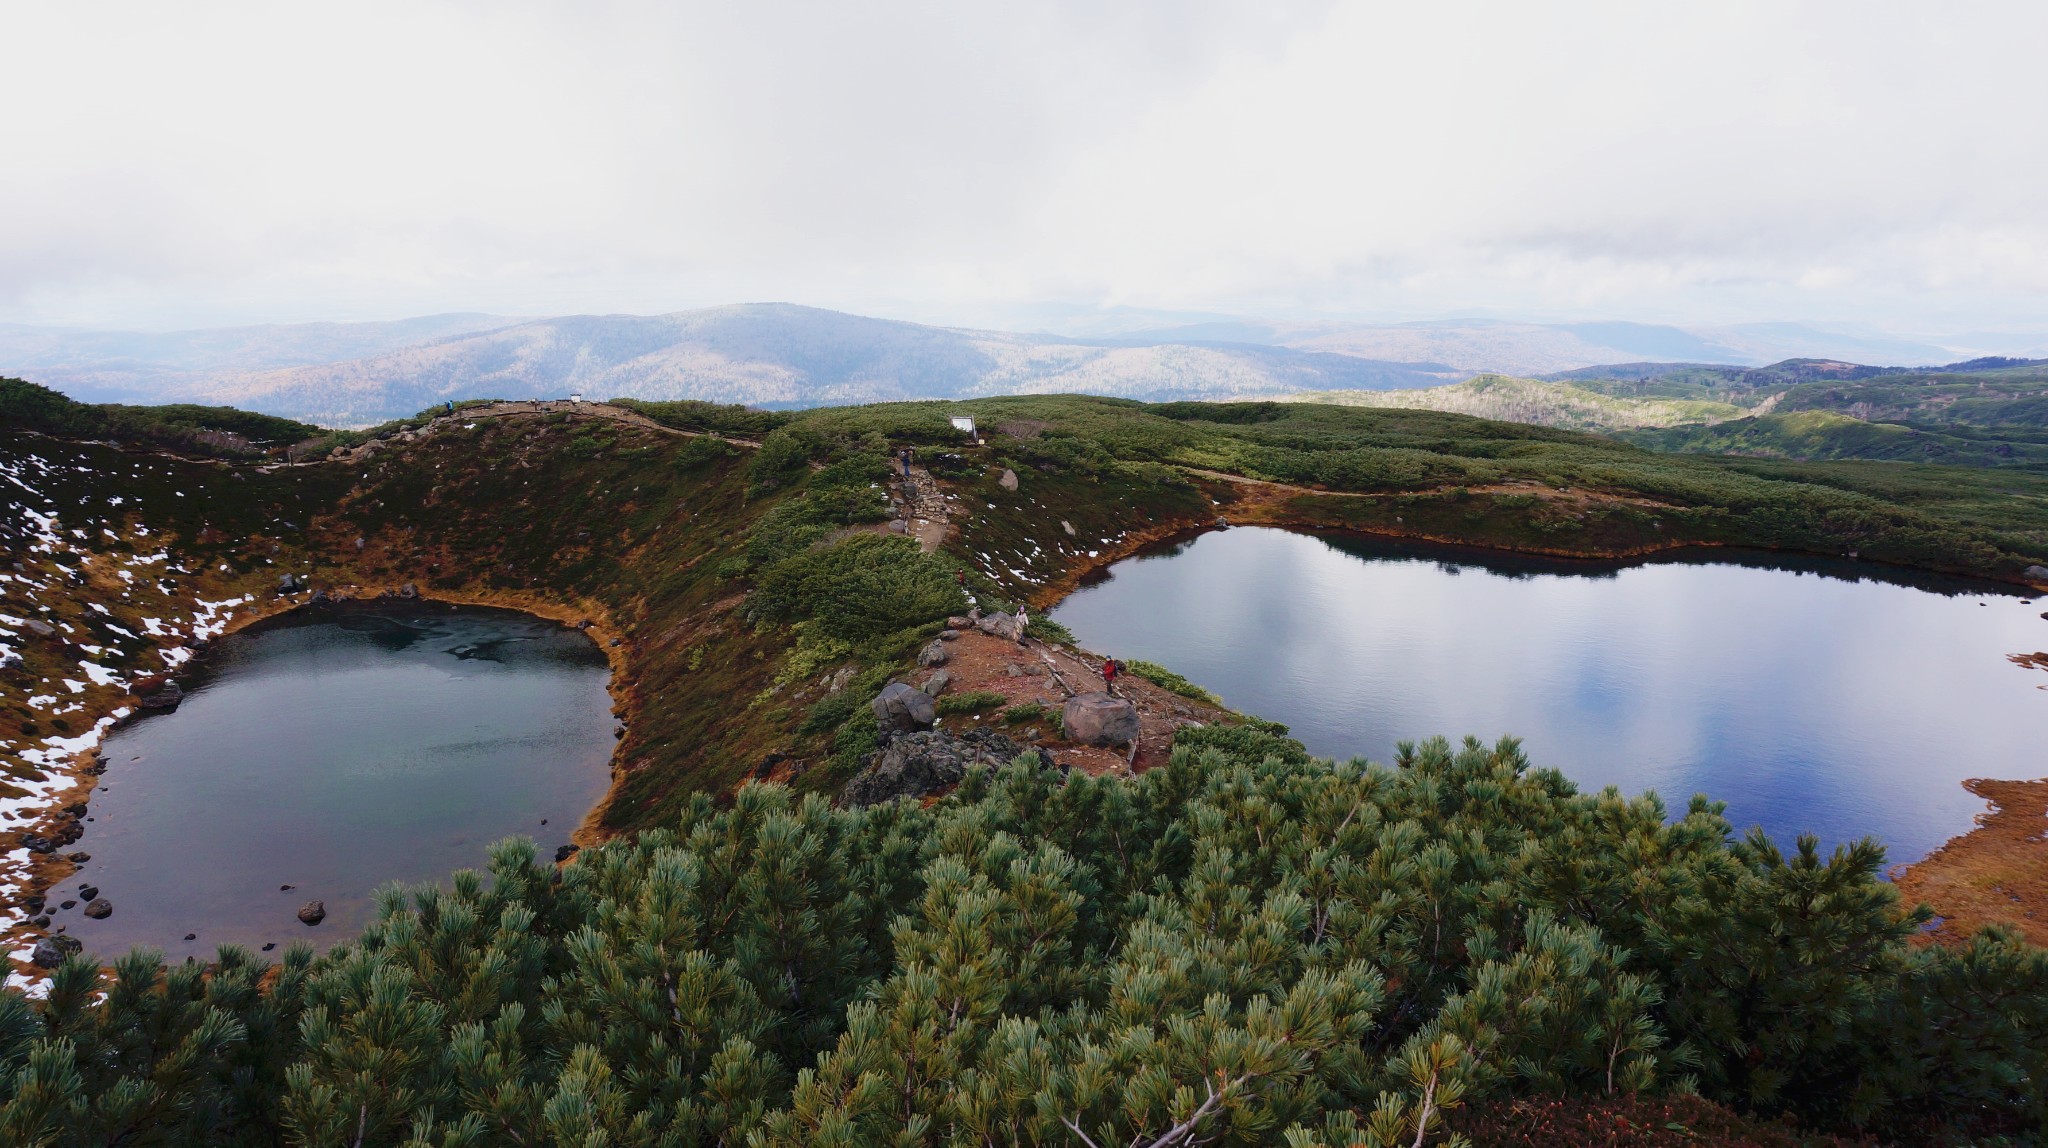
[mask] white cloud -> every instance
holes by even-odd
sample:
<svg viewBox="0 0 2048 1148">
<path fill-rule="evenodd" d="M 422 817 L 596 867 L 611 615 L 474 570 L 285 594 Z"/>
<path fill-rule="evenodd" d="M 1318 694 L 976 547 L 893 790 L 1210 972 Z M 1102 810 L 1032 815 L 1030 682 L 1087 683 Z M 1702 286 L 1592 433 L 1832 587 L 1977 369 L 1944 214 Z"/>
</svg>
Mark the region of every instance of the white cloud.
<svg viewBox="0 0 2048 1148">
<path fill-rule="evenodd" d="M 652 310 L 759 297 L 944 316 L 949 308 L 1040 298 L 1300 312 L 1518 311 L 1526 314 L 1716 320 L 1787 316 L 1991 323 L 2037 314 L 2048 289 L 2048 96 L 2029 55 L 2048 33 L 2048 8 L 2035 4 L 1469 5 L 372 4 L 7 6 L 0 19 L 11 53 L 0 102 L 0 316 L 116 322 L 381 315 L 433 310 Z"/>
</svg>

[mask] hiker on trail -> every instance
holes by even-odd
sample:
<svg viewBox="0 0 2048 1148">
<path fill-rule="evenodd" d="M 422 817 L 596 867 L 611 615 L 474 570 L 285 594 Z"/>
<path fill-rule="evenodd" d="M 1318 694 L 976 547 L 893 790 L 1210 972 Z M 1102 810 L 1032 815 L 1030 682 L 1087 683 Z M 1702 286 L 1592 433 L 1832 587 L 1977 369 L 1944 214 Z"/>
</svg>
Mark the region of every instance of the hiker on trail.
<svg viewBox="0 0 2048 1148">
<path fill-rule="evenodd" d="M 907 480 L 910 476 L 910 471 L 912 452 L 908 447 L 901 449 L 898 453 L 902 476 Z"/>
<path fill-rule="evenodd" d="M 1029 620 L 1026 606 L 1020 605 L 1015 616 L 1014 625 L 1014 641 L 1020 646 L 1024 644 L 1026 635 L 1026 630 Z"/>
<path fill-rule="evenodd" d="M 1114 682 L 1122 668 L 1120 663 L 1114 659 L 1105 659 L 1101 669 L 1102 676 L 1105 682 L 1105 690 L 1113 696 L 1115 695 Z"/>
</svg>

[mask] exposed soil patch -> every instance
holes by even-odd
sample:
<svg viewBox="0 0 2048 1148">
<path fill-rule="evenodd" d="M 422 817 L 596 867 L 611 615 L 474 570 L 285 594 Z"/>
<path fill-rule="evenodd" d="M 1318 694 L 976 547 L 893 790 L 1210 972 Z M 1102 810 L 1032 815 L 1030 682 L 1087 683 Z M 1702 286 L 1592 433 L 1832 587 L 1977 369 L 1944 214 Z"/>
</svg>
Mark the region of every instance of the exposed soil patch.
<svg viewBox="0 0 2048 1148">
<path fill-rule="evenodd" d="M 1129 674 L 1118 678 L 1115 693 L 1133 702 L 1139 714 L 1141 730 L 1134 757 L 1126 751 L 1073 744 L 1058 738 L 1057 714 L 1069 695 L 1101 691 L 1100 658 L 1030 639 L 1023 645 L 977 632 L 965 632 L 948 644 L 949 660 L 943 668 L 952 675 L 952 683 L 941 699 L 983 692 L 1002 695 L 1004 703 L 979 712 L 941 718 L 940 727 L 953 731 L 1000 723 L 1002 708 L 1038 702 L 1047 711 L 1044 717 L 1024 720 L 1006 728 L 1021 744 L 1039 746 L 1059 763 L 1097 774 L 1130 770 L 1141 771 L 1167 762 L 1175 731 L 1185 725 L 1234 721 L 1230 712 L 1173 693 Z M 1026 735 L 1034 728 L 1040 732 L 1036 740 Z"/>
<path fill-rule="evenodd" d="M 1964 786 L 1991 804 L 1990 811 L 1979 816 L 1977 829 L 1955 838 L 1920 862 L 1895 870 L 1893 876 L 1906 903 L 1926 902 L 1943 916 L 1938 925 L 1922 935 L 1925 940 L 1962 946 L 1982 926 L 1999 923 L 2015 928 L 2034 945 L 2048 945 L 2048 779 L 2029 781 L 1970 779 Z"/>
</svg>

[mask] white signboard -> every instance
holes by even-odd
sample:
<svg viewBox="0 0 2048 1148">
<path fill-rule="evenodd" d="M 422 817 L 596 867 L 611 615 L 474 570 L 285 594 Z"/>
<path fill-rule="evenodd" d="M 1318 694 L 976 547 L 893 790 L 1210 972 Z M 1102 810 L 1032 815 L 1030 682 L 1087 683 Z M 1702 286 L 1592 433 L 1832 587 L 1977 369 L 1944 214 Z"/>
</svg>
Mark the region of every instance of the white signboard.
<svg viewBox="0 0 2048 1148">
<path fill-rule="evenodd" d="M 970 417 L 954 417 L 950 420 L 953 427 L 967 435 L 971 438 L 976 436 L 976 429 L 975 420 Z"/>
</svg>

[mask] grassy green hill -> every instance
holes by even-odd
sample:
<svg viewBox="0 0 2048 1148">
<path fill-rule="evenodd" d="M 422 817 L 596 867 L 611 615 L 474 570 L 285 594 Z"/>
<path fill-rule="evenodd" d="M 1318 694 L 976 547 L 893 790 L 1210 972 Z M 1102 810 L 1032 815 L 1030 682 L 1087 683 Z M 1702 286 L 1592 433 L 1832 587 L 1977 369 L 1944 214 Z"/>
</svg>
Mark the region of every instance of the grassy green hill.
<svg viewBox="0 0 2048 1148">
<path fill-rule="evenodd" d="M 1994 466 L 2041 467 L 2048 464 L 2048 430 L 1921 426 L 1861 419 L 1829 409 L 1785 410 L 1703 426 L 1688 426 L 1625 433 L 1617 437 L 1655 450 L 1754 456 L 1806 460 L 1860 459 L 1923 462 L 1972 467 Z"/>
</svg>

